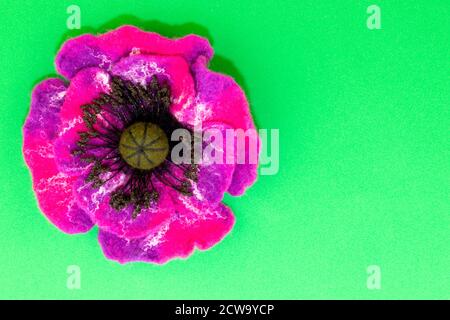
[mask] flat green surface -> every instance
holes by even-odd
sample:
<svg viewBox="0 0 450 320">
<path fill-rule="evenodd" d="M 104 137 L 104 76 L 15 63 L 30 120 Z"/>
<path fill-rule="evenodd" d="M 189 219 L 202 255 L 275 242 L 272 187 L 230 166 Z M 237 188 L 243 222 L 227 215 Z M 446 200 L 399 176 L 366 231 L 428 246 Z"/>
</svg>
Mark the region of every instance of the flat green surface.
<svg viewBox="0 0 450 320">
<path fill-rule="evenodd" d="M 450 96 L 450 2 L 446 0 L 388 1 L 341 0 L 327 1 L 161 1 L 48 1 L 2 3 L 0 13 L 0 109 L 0 180 L 0 298 L 180 298 L 286 298 L 290 299 L 311 298 L 450 298 L 449 114 Z M 189 260 L 176 260 L 162 267 L 141 263 L 123 266 L 105 259 L 96 240 L 97 230 L 84 235 L 71 236 L 61 233 L 39 213 L 31 187 L 31 180 L 21 154 L 21 128 L 29 107 L 31 89 L 37 81 L 55 73 L 53 62 L 56 51 L 63 39 L 81 33 L 66 30 L 66 7 L 71 4 L 80 5 L 83 31 L 98 31 L 129 22 L 172 36 L 193 32 L 209 37 L 219 57 L 212 61 L 213 69 L 232 74 L 246 90 L 258 127 L 280 129 L 280 172 L 273 176 L 262 176 L 246 195 L 239 198 L 225 197 L 237 217 L 235 228 L 225 240 L 208 252 L 196 252 Z M 382 30 L 368 30 L 366 26 L 366 8 L 374 2 L 382 9 Z M 366 285 L 366 267 L 373 264 L 381 266 L 382 290 L 367 290 Z M 73 264 L 81 267 L 81 290 L 66 289 L 67 266 Z"/>
</svg>

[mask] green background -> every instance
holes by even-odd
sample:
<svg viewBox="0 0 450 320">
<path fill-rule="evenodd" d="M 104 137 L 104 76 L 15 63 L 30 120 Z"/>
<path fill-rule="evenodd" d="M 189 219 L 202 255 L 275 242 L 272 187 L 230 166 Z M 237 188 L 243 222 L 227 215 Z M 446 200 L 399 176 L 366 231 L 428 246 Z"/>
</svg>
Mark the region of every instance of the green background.
<svg viewBox="0 0 450 320">
<path fill-rule="evenodd" d="M 0 298 L 115 298 L 184 299 L 265 298 L 269 299 L 336 298 L 378 299 L 383 298 L 450 298 L 449 117 L 450 88 L 449 1 L 363 1 L 267 1 L 54 1 L 2 2 L 0 13 L 0 106 L 1 110 L 0 207 Z M 233 75 L 246 90 L 258 127 L 280 129 L 280 169 L 278 175 L 264 176 L 241 198 L 226 197 L 225 201 L 235 212 L 237 222 L 232 232 L 212 250 L 196 253 L 187 260 L 177 260 L 163 266 L 140 263 L 121 265 L 105 259 L 96 240 L 97 229 L 83 235 L 69 236 L 58 231 L 39 213 L 31 187 L 31 180 L 21 154 L 21 127 L 29 108 L 31 88 L 41 79 L 55 74 L 53 63 L 56 51 L 64 39 L 85 32 L 100 32 L 128 22 L 172 37 L 193 32 L 210 38 L 218 55 L 212 62 L 212 69 Z M 382 9 L 382 30 L 369 30 L 366 26 L 367 6 L 377 3 Z M 71 3 L 80 6 L 82 31 L 70 31 L 66 29 L 67 8 Z M 368 290 L 366 286 L 366 267 L 380 265 L 382 276 L 382 290 Z M 73 264 L 81 267 L 81 290 L 66 289 L 67 266 Z"/>
</svg>

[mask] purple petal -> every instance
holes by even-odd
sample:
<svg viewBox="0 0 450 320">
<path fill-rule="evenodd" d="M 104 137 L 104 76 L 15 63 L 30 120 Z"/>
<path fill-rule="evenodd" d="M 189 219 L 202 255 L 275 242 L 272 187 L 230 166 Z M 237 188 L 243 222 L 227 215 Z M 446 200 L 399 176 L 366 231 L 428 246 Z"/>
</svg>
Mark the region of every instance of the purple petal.
<svg viewBox="0 0 450 320">
<path fill-rule="evenodd" d="M 39 206 L 42 211 L 51 222 L 64 232 L 69 233 L 76 233 L 85 232 L 92 228 L 92 223 L 88 216 L 78 207 L 72 195 L 72 185 L 74 179 L 59 171 L 56 165 L 53 147 L 53 142 L 60 125 L 59 113 L 66 93 L 66 87 L 63 81 L 59 79 L 47 79 L 34 88 L 32 97 L 31 108 L 23 129 L 24 139 L 23 151 L 26 162 L 32 174 L 33 188 L 36 194 Z"/>
</svg>

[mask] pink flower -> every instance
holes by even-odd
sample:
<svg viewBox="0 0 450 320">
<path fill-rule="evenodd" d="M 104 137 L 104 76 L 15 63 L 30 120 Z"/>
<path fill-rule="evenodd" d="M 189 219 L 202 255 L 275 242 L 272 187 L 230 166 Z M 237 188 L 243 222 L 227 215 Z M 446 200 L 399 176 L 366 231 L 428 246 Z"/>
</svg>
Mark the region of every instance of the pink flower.
<svg viewBox="0 0 450 320">
<path fill-rule="evenodd" d="M 208 70 L 207 65 L 214 52 L 206 39 L 193 35 L 174 40 L 130 26 L 124 26 L 100 36 L 84 35 L 67 41 L 56 56 L 56 68 L 69 82 L 56 78 L 44 80 L 33 89 L 30 112 L 23 129 L 24 138 L 23 153 L 32 174 L 33 186 L 41 210 L 51 222 L 64 232 L 71 234 L 87 232 L 96 224 L 99 229 L 99 241 L 106 257 L 120 262 L 143 261 L 162 264 L 176 257 L 186 258 L 196 247 L 204 251 L 219 242 L 234 226 L 234 217 L 230 209 L 220 202 L 225 192 L 239 196 L 256 180 L 258 164 L 176 164 L 171 161 L 170 154 L 174 144 L 170 139 L 171 134 L 177 127 L 192 131 L 195 125 L 201 122 L 203 129 L 214 128 L 225 132 L 227 128 L 254 129 L 254 125 L 244 93 L 232 78 Z"/>
</svg>

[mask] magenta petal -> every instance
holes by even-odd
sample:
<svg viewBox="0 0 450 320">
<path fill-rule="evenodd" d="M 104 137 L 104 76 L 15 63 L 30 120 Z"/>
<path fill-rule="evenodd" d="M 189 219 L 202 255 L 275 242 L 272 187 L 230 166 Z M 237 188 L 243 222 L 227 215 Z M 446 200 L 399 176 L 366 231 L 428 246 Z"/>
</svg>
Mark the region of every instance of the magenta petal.
<svg viewBox="0 0 450 320">
<path fill-rule="evenodd" d="M 81 71 L 72 79 L 68 88 L 65 100 L 62 106 L 60 115 L 61 119 L 61 124 L 58 136 L 55 141 L 54 146 L 57 164 L 61 171 L 71 175 L 77 176 L 83 173 L 88 163 L 80 161 L 78 157 L 74 157 L 71 152 L 76 147 L 76 143 L 79 139 L 78 132 L 87 131 L 87 128 L 82 118 L 82 111 L 81 106 L 90 103 L 94 99 L 99 97 L 101 93 L 109 92 L 110 88 L 109 86 L 110 76 L 106 71 L 98 68 L 89 68 Z"/>
<path fill-rule="evenodd" d="M 132 218 L 133 207 L 129 206 L 121 211 L 117 211 L 111 207 L 109 203 L 111 193 L 125 182 L 125 178 L 124 174 L 120 174 L 110 179 L 106 184 L 99 188 L 92 188 L 91 184 L 85 182 L 85 176 L 80 176 L 74 186 L 74 192 L 78 205 L 90 215 L 92 220 L 103 230 L 128 239 L 138 238 L 146 235 L 170 218 L 173 208 L 172 198 L 166 192 L 160 192 L 159 202 L 147 209 L 143 209 L 136 218 Z M 165 186 L 160 186 L 155 180 L 154 184 L 158 191 L 164 190 Z M 106 181 L 111 176 L 105 176 Z"/>
<path fill-rule="evenodd" d="M 255 127 L 250 112 L 248 103 L 244 93 L 237 83 L 229 76 L 214 72 L 207 68 L 208 60 L 204 57 L 199 57 L 195 63 L 191 67 L 195 81 L 197 93 L 196 100 L 189 104 L 185 105 L 181 108 L 174 110 L 175 114 L 183 121 L 193 125 L 200 121 L 205 122 L 217 122 L 227 124 L 234 128 L 240 128 L 244 130 Z"/>
<path fill-rule="evenodd" d="M 113 234 L 100 230 L 99 235 L 99 241 L 106 257 L 113 260 L 123 263 L 135 261 L 142 261 L 163 264 L 174 258 L 185 258 L 191 255 L 195 247 L 201 250 L 205 250 L 210 248 L 222 240 L 225 236 L 232 228 L 234 224 L 234 217 L 230 209 L 222 204 L 212 207 L 206 202 L 198 202 L 192 199 L 185 200 L 184 204 L 180 203 L 176 206 L 172 219 L 161 225 L 158 230 L 150 233 L 145 237 L 131 240 L 125 238 L 121 238 Z"/>
<path fill-rule="evenodd" d="M 90 219 L 77 205 L 72 195 L 72 184 L 74 179 L 59 171 L 54 161 L 53 142 L 60 125 L 59 113 L 66 93 L 66 87 L 63 81 L 59 79 L 49 79 L 42 82 L 34 88 L 30 111 L 23 129 L 24 139 L 23 151 L 26 162 L 32 174 L 33 185 L 40 208 L 47 218 L 61 230 L 67 233 L 78 233 L 88 231 L 93 225 Z"/>
<path fill-rule="evenodd" d="M 150 32 L 145 32 L 134 26 L 123 26 L 119 28 L 99 36 L 95 36 L 88 34 L 69 40 L 63 45 L 58 54 L 56 60 L 56 64 L 58 72 L 67 78 L 71 78 L 80 70 L 87 67 L 99 67 L 107 69 L 115 62 L 121 58 L 132 54 L 141 53 L 170 56 L 182 56 L 189 64 L 196 60 L 198 56 L 202 55 L 209 58 L 212 57 L 213 51 L 208 41 L 205 39 L 195 35 L 189 35 L 179 39 L 174 40 L 166 38 L 158 34 Z"/>
<path fill-rule="evenodd" d="M 197 97 L 191 104 L 187 104 L 180 108 L 174 110 L 174 114 L 182 121 L 193 125 L 203 122 L 216 122 L 226 124 L 233 128 L 246 130 L 250 129 L 255 131 L 255 128 L 247 100 L 243 91 L 231 77 L 213 72 L 207 69 L 207 59 L 200 56 L 192 68 L 197 90 Z M 247 187 L 251 186 L 257 178 L 257 163 L 251 163 L 247 162 L 243 164 L 236 164 L 232 180 L 228 191 L 233 195 L 240 195 L 244 193 Z M 256 144 L 259 151 L 259 139 L 256 134 L 250 138 L 257 140 L 251 142 Z"/>
</svg>

